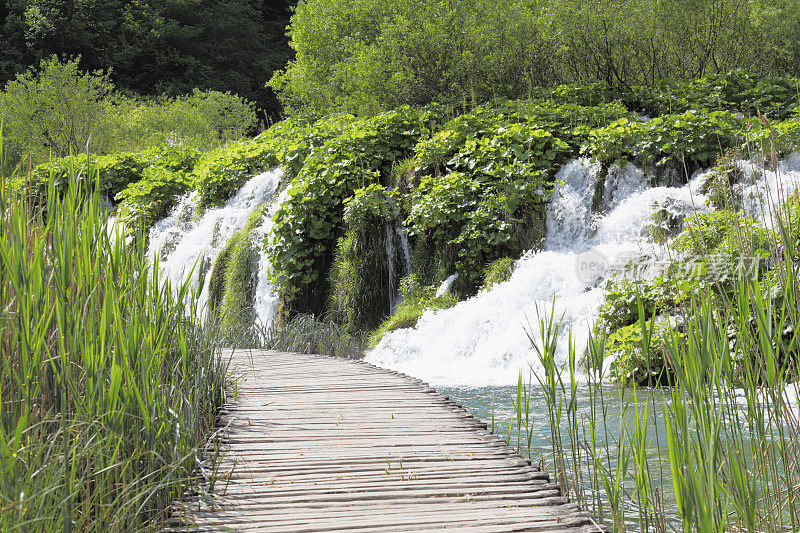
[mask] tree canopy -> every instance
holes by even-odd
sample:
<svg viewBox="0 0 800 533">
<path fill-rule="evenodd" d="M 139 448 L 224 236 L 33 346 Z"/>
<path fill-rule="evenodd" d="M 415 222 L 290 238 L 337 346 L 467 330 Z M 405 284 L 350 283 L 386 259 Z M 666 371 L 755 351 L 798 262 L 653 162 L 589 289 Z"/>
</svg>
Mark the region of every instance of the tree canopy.
<svg viewBox="0 0 800 533">
<path fill-rule="evenodd" d="M 308 0 L 298 5 L 290 27 L 291 46 L 296 56 L 270 83 L 290 109 L 308 108 L 322 112 L 340 110 L 367 114 L 405 104 L 422 104 L 435 101 L 453 105 L 469 104 L 497 97 L 528 97 L 539 87 L 557 83 L 602 81 L 614 88 L 656 84 L 664 80 L 689 79 L 742 68 L 758 74 L 798 74 L 800 68 L 800 15 L 793 0 L 588 0 L 511 0 L 499 3 L 486 0 L 456 0 L 425 2 L 414 0 Z"/>
</svg>

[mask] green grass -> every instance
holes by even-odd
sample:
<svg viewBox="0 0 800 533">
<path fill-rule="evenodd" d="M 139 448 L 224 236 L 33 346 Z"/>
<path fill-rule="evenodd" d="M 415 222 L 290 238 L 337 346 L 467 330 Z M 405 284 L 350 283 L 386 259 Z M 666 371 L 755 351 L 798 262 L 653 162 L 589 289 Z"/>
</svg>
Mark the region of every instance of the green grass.
<svg viewBox="0 0 800 533">
<path fill-rule="evenodd" d="M 436 286 L 421 287 L 418 282 L 416 276 L 412 275 L 402 280 L 400 289 L 403 299 L 391 315 L 384 320 L 377 329 L 370 334 L 367 341 L 367 345 L 370 349 L 375 347 L 386 334 L 397 329 L 410 328 L 415 326 L 426 310 L 440 310 L 454 306 L 459 300 L 458 295 L 452 292 L 447 292 L 437 297 L 435 296 Z"/>
<path fill-rule="evenodd" d="M 77 187 L 73 173 L 67 194 L 54 194 L 52 179 L 46 204 L 39 210 L 10 190 L 8 178 L 0 177 L 0 351 L 3 355 L 0 371 L 0 531 L 128 531 L 156 529 L 160 521 L 170 518 L 171 502 L 194 488 L 202 451 L 223 397 L 225 369 L 214 333 L 195 323 L 198 294 L 187 285 L 172 287 L 159 277 L 157 265 L 151 266 L 142 238 L 127 244 L 124 238 L 111 239 L 105 229 L 106 218 L 98 195 L 86 196 Z"/>
</svg>

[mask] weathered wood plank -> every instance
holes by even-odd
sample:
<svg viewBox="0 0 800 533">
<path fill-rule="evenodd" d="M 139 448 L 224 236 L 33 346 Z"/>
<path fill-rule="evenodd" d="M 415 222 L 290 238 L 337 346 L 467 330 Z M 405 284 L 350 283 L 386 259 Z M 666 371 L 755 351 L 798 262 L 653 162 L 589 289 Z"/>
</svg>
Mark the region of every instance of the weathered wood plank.
<svg viewBox="0 0 800 533">
<path fill-rule="evenodd" d="M 175 530 L 212 531 L 419 531 L 445 528 L 449 531 L 599 531 L 590 518 L 561 496 L 557 486 L 467 412 L 419 380 L 361 362 L 318 356 L 258 351 L 237 351 L 232 354 L 231 374 L 237 381 L 237 397 L 229 399 L 221 414 L 223 429 L 208 448 L 218 447 L 223 454 L 214 465 L 220 475 L 212 501 L 204 498 L 177 504 Z"/>
</svg>

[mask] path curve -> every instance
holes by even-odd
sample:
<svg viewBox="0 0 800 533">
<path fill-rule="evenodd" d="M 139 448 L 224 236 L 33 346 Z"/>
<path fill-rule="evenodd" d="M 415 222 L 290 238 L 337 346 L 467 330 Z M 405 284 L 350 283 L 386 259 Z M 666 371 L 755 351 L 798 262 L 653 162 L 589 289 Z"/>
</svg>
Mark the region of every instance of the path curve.
<svg viewBox="0 0 800 533">
<path fill-rule="evenodd" d="M 263 351 L 234 351 L 231 372 L 237 379 L 238 396 L 226 405 L 222 413 L 224 454 L 217 464 L 220 476 L 214 505 L 186 504 L 183 508 L 201 531 L 321 532 L 355 530 L 375 532 L 432 530 L 465 531 L 599 531 L 590 518 L 561 496 L 558 487 L 465 410 L 419 380 L 362 362 L 330 357 Z"/>
</svg>

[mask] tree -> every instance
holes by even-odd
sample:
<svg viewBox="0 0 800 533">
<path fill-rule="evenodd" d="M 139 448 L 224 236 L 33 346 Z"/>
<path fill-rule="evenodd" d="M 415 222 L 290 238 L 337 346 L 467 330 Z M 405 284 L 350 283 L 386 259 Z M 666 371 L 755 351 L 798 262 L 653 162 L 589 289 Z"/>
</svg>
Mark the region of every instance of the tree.
<svg viewBox="0 0 800 533">
<path fill-rule="evenodd" d="M 104 126 L 104 100 L 114 89 L 105 72 L 84 73 L 80 71 L 78 58 L 61 63 L 56 57 L 41 61 L 38 71 L 31 69 L 7 84 L 4 92 L 0 94 L 0 119 L 4 124 L 4 150 L 9 151 L 4 157 L 16 159 L 30 157 L 45 159 L 50 151 L 58 157 L 85 151 L 88 147 L 95 151 L 90 141 L 95 137 L 102 138 L 101 131 Z"/>
</svg>

